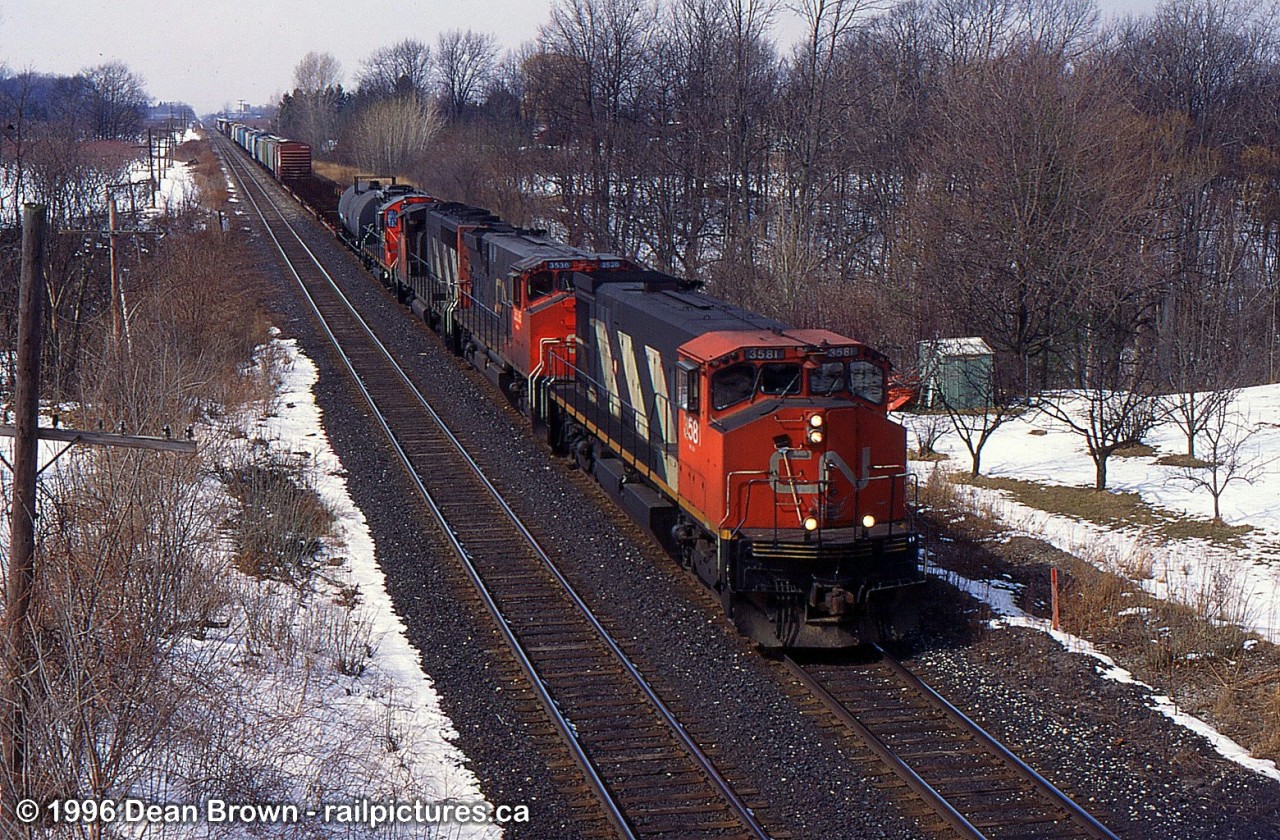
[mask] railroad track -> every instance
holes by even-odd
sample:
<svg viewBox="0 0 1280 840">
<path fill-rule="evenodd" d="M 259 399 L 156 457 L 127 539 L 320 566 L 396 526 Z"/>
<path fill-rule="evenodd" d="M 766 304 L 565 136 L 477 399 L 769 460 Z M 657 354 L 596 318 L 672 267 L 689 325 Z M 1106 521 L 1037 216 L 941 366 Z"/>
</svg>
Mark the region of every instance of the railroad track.
<svg viewBox="0 0 1280 840">
<path fill-rule="evenodd" d="M 1115 835 L 882 649 L 874 647 L 869 661 L 801 664 L 787 656 L 782 663 L 806 688 L 938 815 L 948 832 L 967 838 L 1101 838 L 1116 840 Z"/>
<path fill-rule="evenodd" d="M 594 794 L 604 817 L 583 829 L 626 837 L 765 837 L 769 835 L 729 780 L 724 778 L 557 569 L 556 565 L 338 287 L 270 193 L 276 188 L 227 141 L 215 134 L 224 162 L 239 185 L 248 210 L 259 218 L 392 446 L 446 536 L 481 602 L 493 617 L 534 694 L 579 767 L 586 786 Z"/>
</svg>

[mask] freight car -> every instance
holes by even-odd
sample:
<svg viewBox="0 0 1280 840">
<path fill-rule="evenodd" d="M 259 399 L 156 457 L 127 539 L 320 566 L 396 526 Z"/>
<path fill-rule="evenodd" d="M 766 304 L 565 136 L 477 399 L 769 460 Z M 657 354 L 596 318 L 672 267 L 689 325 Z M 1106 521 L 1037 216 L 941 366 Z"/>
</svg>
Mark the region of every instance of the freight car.
<svg viewBox="0 0 1280 840">
<path fill-rule="evenodd" d="M 242 148 L 256 161 L 271 172 L 274 177 L 283 182 L 295 181 L 309 177 L 312 171 L 311 147 L 305 143 L 276 136 L 268 132 L 222 118 L 216 122 L 218 130 Z"/>
</svg>

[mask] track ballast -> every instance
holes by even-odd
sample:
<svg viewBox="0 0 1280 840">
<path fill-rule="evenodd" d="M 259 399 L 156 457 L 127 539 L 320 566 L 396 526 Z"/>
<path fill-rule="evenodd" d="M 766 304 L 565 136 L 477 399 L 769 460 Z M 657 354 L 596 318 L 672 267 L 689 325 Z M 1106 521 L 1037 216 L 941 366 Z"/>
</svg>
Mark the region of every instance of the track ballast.
<svg viewBox="0 0 1280 840">
<path fill-rule="evenodd" d="M 268 177 L 242 160 L 229 142 L 219 139 L 222 155 L 243 193 L 311 305 L 316 316 L 424 500 L 442 526 L 479 597 L 495 619 L 547 716 L 562 736 L 599 804 L 599 833 L 629 836 L 769 837 L 748 806 L 679 723 L 578 596 L 484 473 L 337 287 L 272 197 Z"/>
</svg>

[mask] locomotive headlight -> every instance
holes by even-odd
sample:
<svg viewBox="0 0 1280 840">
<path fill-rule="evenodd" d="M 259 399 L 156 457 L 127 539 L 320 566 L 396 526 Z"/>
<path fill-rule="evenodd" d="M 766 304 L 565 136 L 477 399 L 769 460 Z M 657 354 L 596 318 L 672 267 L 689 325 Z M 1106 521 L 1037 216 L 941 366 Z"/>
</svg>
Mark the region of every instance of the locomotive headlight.
<svg viewBox="0 0 1280 840">
<path fill-rule="evenodd" d="M 806 531 L 810 531 L 811 532 L 817 530 L 818 526 L 818 519 L 813 515 L 806 517 L 803 524 Z"/>
<path fill-rule="evenodd" d="M 870 514 L 866 514 L 862 519 L 862 524 L 864 527 L 869 529 L 875 526 L 876 520 L 874 516 Z"/>
<path fill-rule="evenodd" d="M 814 414 L 809 419 L 809 425 L 815 429 L 821 428 L 824 424 L 824 419 L 822 415 L 818 414 Z"/>
<path fill-rule="evenodd" d="M 822 430 L 817 428 L 810 428 L 807 433 L 807 439 L 810 444 L 821 444 L 824 439 L 824 434 Z"/>
</svg>

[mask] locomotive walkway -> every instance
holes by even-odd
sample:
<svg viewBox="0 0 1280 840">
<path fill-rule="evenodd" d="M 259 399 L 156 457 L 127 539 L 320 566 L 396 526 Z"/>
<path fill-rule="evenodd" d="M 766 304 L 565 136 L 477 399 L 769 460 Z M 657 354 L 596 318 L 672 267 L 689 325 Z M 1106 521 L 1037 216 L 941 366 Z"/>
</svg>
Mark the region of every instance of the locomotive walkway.
<svg viewBox="0 0 1280 840">
<path fill-rule="evenodd" d="M 493 617 L 540 705 L 539 718 L 551 720 L 580 769 L 582 792 L 594 794 L 594 814 L 583 816 L 585 832 L 626 837 L 769 837 L 743 797 L 759 797 L 755 791 L 737 790 L 718 770 L 579 597 L 525 525 L 340 290 L 271 195 L 275 188 L 222 137 L 216 138 L 221 155 L 251 210 L 260 220 L 389 441 L 445 535 L 480 600 Z"/>
</svg>

